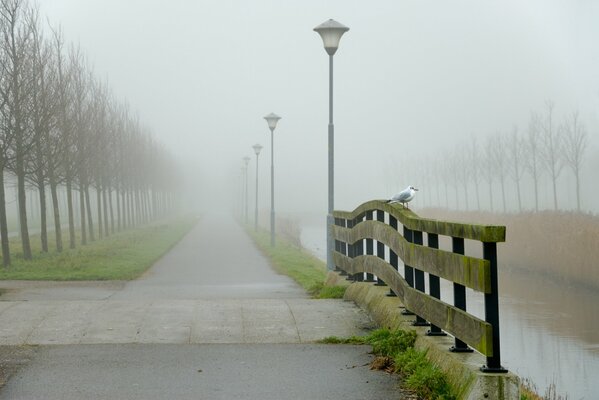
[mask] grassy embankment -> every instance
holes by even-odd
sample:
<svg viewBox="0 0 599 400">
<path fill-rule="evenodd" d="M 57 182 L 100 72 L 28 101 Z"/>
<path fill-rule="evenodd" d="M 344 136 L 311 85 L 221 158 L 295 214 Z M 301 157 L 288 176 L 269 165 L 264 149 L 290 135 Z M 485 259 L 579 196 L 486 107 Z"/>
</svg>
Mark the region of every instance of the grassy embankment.
<svg viewBox="0 0 599 400">
<path fill-rule="evenodd" d="M 59 253 L 52 249 L 47 253 L 41 253 L 40 235 L 32 235 L 31 239 L 34 255 L 33 260 L 27 261 L 23 259 L 20 240 L 11 238 L 12 265 L 7 268 L 0 267 L 0 280 L 55 280 L 59 281 L 76 280 L 131 280 L 139 276 L 164 254 L 174 246 L 198 221 L 192 217 L 155 222 L 135 229 L 114 234 L 107 237 L 90 242 L 84 246 L 79 245 L 74 249 L 68 249 L 68 237 L 65 244 L 66 248 Z M 54 237 L 49 237 L 50 247 L 54 242 Z"/>
<path fill-rule="evenodd" d="M 326 264 L 308 252 L 294 244 L 289 240 L 282 236 L 278 235 L 276 245 L 274 248 L 270 246 L 270 234 L 262 229 L 257 232 L 246 226 L 246 231 L 254 241 L 260 250 L 269 258 L 274 269 L 278 272 L 289 276 L 299 284 L 314 298 L 342 298 L 347 286 L 330 286 L 324 284 L 327 276 Z"/>
<path fill-rule="evenodd" d="M 402 386 L 414 392 L 420 399 L 451 400 L 456 398 L 454 391 L 448 382 L 443 372 L 427 359 L 425 351 L 415 350 L 414 345 L 417 332 L 400 330 L 392 331 L 385 329 L 379 329 L 366 336 L 353 337 L 347 338 L 330 337 L 323 339 L 320 343 L 341 344 L 368 344 L 372 346 L 372 352 L 377 356 L 371 364 L 371 368 L 397 373 L 402 377 Z"/>
</svg>

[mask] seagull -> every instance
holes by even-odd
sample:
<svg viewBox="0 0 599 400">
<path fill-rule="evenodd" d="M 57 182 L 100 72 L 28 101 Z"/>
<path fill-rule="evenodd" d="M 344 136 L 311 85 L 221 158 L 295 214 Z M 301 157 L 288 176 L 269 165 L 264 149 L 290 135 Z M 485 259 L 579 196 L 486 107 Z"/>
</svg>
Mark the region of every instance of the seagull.
<svg viewBox="0 0 599 400">
<path fill-rule="evenodd" d="M 398 203 L 396 202 L 402 203 L 403 206 L 408 208 L 410 207 L 405 205 L 410 202 L 414 197 L 417 190 L 419 189 L 417 189 L 412 186 L 408 186 L 408 187 L 399 193 L 395 195 L 389 200 L 386 202 L 391 203 Z"/>
</svg>

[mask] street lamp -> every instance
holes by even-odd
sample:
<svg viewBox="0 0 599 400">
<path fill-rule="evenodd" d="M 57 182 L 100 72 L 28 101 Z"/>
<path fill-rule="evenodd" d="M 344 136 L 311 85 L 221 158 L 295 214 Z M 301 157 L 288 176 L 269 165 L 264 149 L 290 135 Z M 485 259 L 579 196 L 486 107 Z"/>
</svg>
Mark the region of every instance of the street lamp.
<svg viewBox="0 0 599 400">
<path fill-rule="evenodd" d="M 322 38 L 325 50 L 329 56 L 329 113 L 328 136 L 328 203 L 327 226 L 327 270 L 334 270 L 333 254 L 334 242 L 332 232 L 334 221 L 333 217 L 334 203 L 334 135 L 333 112 L 333 57 L 337 50 L 342 35 L 349 30 L 349 28 L 331 19 L 321 24 L 314 29 Z"/>
<path fill-rule="evenodd" d="M 271 134 L 271 210 L 270 217 L 271 239 L 271 246 L 274 247 L 275 245 L 275 222 L 274 199 L 274 135 L 273 133 L 278 121 L 281 117 L 273 113 L 271 113 L 264 117 L 268 124 Z"/>
<path fill-rule="evenodd" d="M 244 218 L 246 225 L 248 222 L 248 208 L 249 204 L 248 187 L 248 164 L 249 166 L 250 157 L 246 156 L 243 158 L 245 170 L 245 203 Z"/>
<path fill-rule="evenodd" d="M 258 159 L 262 146 L 259 144 L 254 144 L 256 145 L 252 146 L 256 155 L 256 176 L 255 197 L 255 231 L 259 230 L 258 229 Z"/>
</svg>

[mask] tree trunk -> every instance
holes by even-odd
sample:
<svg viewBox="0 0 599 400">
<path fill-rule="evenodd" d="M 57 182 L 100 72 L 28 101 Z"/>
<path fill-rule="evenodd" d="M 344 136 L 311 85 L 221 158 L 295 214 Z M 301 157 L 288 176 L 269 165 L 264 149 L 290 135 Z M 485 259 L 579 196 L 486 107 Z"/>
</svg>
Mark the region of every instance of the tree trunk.
<svg viewBox="0 0 599 400">
<path fill-rule="evenodd" d="M 446 209 L 449 209 L 448 194 L 448 187 L 447 182 L 446 180 L 444 185 L 445 189 L 445 205 Z"/>
<path fill-rule="evenodd" d="M 61 252 L 63 250 L 62 235 L 59 204 L 57 190 L 57 185 L 54 178 L 53 173 L 51 173 L 49 179 L 52 201 L 53 210 L 54 228 L 55 234 L 56 248 L 57 252 Z"/>
<path fill-rule="evenodd" d="M 104 228 L 104 232 L 105 236 L 109 236 L 109 229 L 108 212 L 107 191 L 107 189 L 105 185 L 102 189 L 103 215 L 104 213 L 104 225 L 103 223 Z"/>
<path fill-rule="evenodd" d="M 134 228 L 135 224 L 135 216 L 134 212 L 133 195 L 133 191 L 129 189 L 127 199 L 129 212 L 129 216 L 130 220 L 129 221 L 129 226 Z"/>
<path fill-rule="evenodd" d="M 67 206 L 69 226 L 69 247 L 73 250 L 76 246 L 75 239 L 76 241 L 75 230 L 74 215 L 73 211 L 72 190 L 72 183 L 71 179 L 67 176 L 66 185 L 67 192 L 66 194 L 67 202 Z"/>
<path fill-rule="evenodd" d="M 98 238 L 102 240 L 103 234 L 103 230 L 102 209 L 102 190 L 100 185 L 98 184 L 97 188 L 96 189 L 97 211 L 98 223 L 98 234 L 99 232 Z"/>
<path fill-rule="evenodd" d="M 556 211 L 558 210 L 557 193 L 557 179 L 556 175 L 552 170 L 553 193 L 554 203 L 554 210 Z"/>
<path fill-rule="evenodd" d="M 81 222 L 80 226 L 81 230 L 81 244 L 86 246 L 87 242 L 87 228 L 86 219 L 85 194 L 82 183 L 80 185 L 79 196 L 80 212 L 80 216 Z"/>
<path fill-rule="evenodd" d="M 19 213 L 20 230 L 23 253 L 23 258 L 26 260 L 32 260 L 32 254 L 29 236 L 28 228 L 26 204 L 25 176 L 24 169 L 24 163 L 23 156 L 17 154 L 17 167 L 16 169 L 17 177 L 18 197 Z"/>
<path fill-rule="evenodd" d="M 490 206 L 490 210 L 492 213 L 494 208 L 493 205 L 493 201 L 492 188 L 492 184 L 493 183 L 489 182 L 489 188 Z"/>
<path fill-rule="evenodd" d="M 95 241 L 95 237 L 93 225 L 93 220 L 92 215 L 90 198 L 89 191 L 89 185 L 85 185 L 84 190 L 86 207 L 88 224 L 89 240 L 91 241 Z"/>
<path fill-rule="evenodd" d="M 6 269 L 11 263 L 10 250 L 9 246 L 8 233 L 7 219 L 6 206 L 5 191 L 4 178 L 4 168 L 0 166 L 0 236 L 2 251 L 2 257 L 3 265 Z"/>
<path fill-rule="evenodd" d="M 140 198 L 140 192 L 139 190 L 135 190 L 134 195 L 134 201 L 136 212 L 136 225 L 140 225 L 142 222 L 142 214 Z"/>
<path fill-rule="evenodd" d="M 505 213 L 507 212 L 506 205 L 505 188 L 505 184 L 504 180 L 505 180 L 503 176 L 500 177 L 502 195 L 503 211 Z"/>
<path fill-rule="evenodd" d="M 110 216 L 110 230 L 111 234 L 114 234 L 115 232 L 114 214 L 113 207 L 113 201 L 112 190 L 109 186 L 108 191 L 109 208 Z"/>
<path fill-rule="evenodd" d="M 120 192 L 117 183 L 115 190 L 115 196 L 117 212 L 117 231 L 121 231 L 122 229 L 122 218 L 121 211 Z"/>
<path fill-rule="evenodd" d="M 521 195 L 520 182 L 518 179 L 516 182 L 517 194 L 517 196 L 519 212 L 522 212 Z"/>
<path fill-rule="evenodd" d="M 122 219 L 122 224 L 121 226 L 123 230 L 127 229 L 129 225 L 128 224 L 128 216 L 126 204 L 126 190 L 121 190 L 121 199 Z"/>
<path fill-rule="evenodd" d="M 534 186 L 535 204 L 535 211 L 538 212 L 538 180 L 536 172 L 536 169 L 533 169 L 533 182 Z"/>
<path fill-rule="evenodd" d="M 42 252 L 48 252 L 48 241 L 47 228 L 46 197 L 45 186 L 42 179 L 41 181 L 42 183 L 38 185 L 39 195 L 39 204 L 41 224 L 41 238 Z"/>
<path fill-rule="evenodd" d="M 581 211 L 580 200 L 580 189 L 579 172 L 577 168 L 575 171 L 576 185 L 576 189 L 577 207 L 577 211 L 579 212 Z"/>
</svg>

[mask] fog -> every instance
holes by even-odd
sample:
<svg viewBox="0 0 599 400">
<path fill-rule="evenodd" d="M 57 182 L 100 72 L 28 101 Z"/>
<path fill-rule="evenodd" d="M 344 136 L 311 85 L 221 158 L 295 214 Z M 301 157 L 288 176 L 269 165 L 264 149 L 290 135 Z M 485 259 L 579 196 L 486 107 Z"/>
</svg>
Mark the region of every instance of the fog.
<svg viewBox="0 0 599 400">
<path fill-rule="evenodd" d="M 414 207 L 425 206 L 427 188 L 416 173 L 397 167 L 409 159 L 416 165 L 408 170 L 415 171 L 431 157 L 449 152 L 474 137 L 483 139 L 498 132 L 509 133 L 515 124 L 525 133 L 532 110 L 541 113 L 547 100 L 554 101 L 556 121 L 577 109 L 590 139 L 582 175 L 583 209 L 599 211 L 599 202 L 591 191 L 593 170 L 599 169 L 599 46 L 599 4 L 592 1 L 515 0 L 505 1 L 312 1 L 292 2 L 270 1 L 42 0 L 39 9 L 53 25 L 60 24 L 68 42 L 79 43 L 98 77 L 106 80 L 117 97 L 127 100 L 154 134 L 180 161 L 195 195 L 193 203 L 203 210 L 222 207 L 240 193 L 242 158 L 250 155 L 250 199 L 253 199 L 255 159 L 251 146 L 257 142 L 265 146 L 260 157 L 260 205 L 269 207 L 270 133 L 263 117 L 272 111 L 282 117 L 275 132 L 276 210 L 280 213 L 326 213 L 327 188 L 328 58 L 313 28 L 330 17 L 350 27 L 335 57 L 335 127 L 336 209 L 352 209 L 360 202 L 374 198 L 386 198 L 410 184 L 422 187 Z M 572 174 L 564 168 L 559 182 L 571 189 Z M 573 207 L 572 199 L 562 198 L 565 209 Z M 552 207 L 545 199 L 541 207 Z"/>
</svg>

